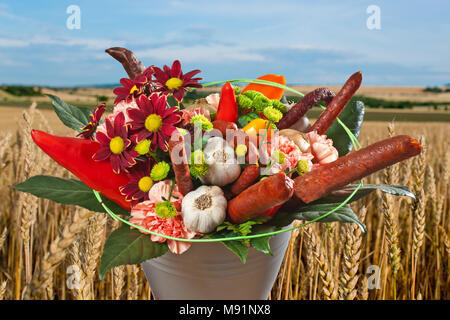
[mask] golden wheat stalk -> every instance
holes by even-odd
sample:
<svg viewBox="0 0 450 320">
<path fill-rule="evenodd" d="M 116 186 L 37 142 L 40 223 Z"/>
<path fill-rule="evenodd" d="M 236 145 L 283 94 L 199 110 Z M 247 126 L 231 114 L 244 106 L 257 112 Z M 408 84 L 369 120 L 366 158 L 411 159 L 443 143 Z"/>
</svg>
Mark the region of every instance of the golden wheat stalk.
<svg viewBox="0 0 450 320">
<path fill-rule="evenodd" d="M 86 210 L 77 210 L 74 214 L 71 223 L 64 226 L 60 236 L 55 239 L 51 244 L 49 250 L 44 255 L 40 263 L 40 269 L 34 274 L 30 286 L 26 289 L 25 298 L 29 299 L 33 295 L 35 295 L 49 286 L 49 281 L 50 277 L 54 272 L 57 267 L 64 259 L 67 253 L 67 249 L 76 241 L 78 234 L 84 230 L 88 223 L 88 219 L 93 213 Z"/>
<path fill-rule="evenodd" d="M 339 295 L 340 299 L 352 300 L 356 298 L 357 294 L 356 286 L 359 278 L 358 272 L 361 253 L 362 235 L 362 231 L 360 227 L 354 224 L 352 224 L 347 226 L 346 238 L 344 252 L 344 258 L 342 261 L 342 269 L 339 288 Z M 363 207 L 360 211 L 360 216 L 359 214 L 360 221 L 364 222 L 367 210 Z"/>
</svg>

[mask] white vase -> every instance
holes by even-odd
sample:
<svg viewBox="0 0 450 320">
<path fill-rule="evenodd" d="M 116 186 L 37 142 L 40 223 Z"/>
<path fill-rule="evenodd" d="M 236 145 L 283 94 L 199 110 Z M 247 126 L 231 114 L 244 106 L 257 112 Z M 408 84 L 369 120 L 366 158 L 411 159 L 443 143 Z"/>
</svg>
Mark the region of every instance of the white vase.
<svg viewBox="0 0 450 320">
<path fill-rule="evenodd" d="M 247 261 L 244 265 L 237 256 L 229 250 L 221 243 L 193 243 L 189 250 L 180 255 L 173 254 L 169 252 L 161 257 L 145 261 L 142 266 L 154 297 L 161 300 L 230 300 L 234 299 L 241 300 L 260 300 L 267 299 L 271 289 L 275 281 L 290 239 L 291 232 L 285 232 L 271 237 L 270 244 L 273 256 L 268 255 L 249 247 Z"/>
</svg>

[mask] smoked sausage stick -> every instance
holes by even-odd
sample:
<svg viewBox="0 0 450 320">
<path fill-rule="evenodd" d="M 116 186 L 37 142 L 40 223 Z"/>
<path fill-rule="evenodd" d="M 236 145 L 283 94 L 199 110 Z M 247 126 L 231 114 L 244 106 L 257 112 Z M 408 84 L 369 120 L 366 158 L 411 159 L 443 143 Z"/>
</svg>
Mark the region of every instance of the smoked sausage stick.
<svg viewBox="0 0 450 320">
<path fill-rule="evenodd" d="M 290 127 L 298 121 L 302 117 L 315 105 L 321 101 L 324 101 L 327 106 L 330 102 L 336 95 L 327 88 L 317 88 L 307 94 L 296 104 L 290 109 L 276 125 L 279 130 L 286 129 Z"/>
<path fill-rule="evenodd" d="M 331 125 L 336 119 L 350 100 L 354 94 L 359 88 L 361 84 L 362 80 L 362 75 L 361 71 L 358 71 L 349 78 L 341 89 L 331 101 L 326 108 L 319 117 L 309 130 L 310 131 L 317 131 L 318 134 L 321 135 L 325 134 L 328 129 Z"/>
<path fill-rule="evenodd" d="M 339 158 L 335 161 L 327 164 L 294 179 L 295 183 L 295 196 L 305 203 L 309 203 L 326 195 L 352 182 L 360 179 L 372 173 L 421 153 L 422 147 L 418 141 L 406 135 L 400 135 L 387 139 L 383 140 Z"/>
<path fill-rule="evenodd" d="M 235 223 L 241 223 L 256 217 L 260 214 L 273 207 L 285 203 L 293 195 L 294 189 L 293 180 L 281 172 L 279 172 L 249 187 L 232 200 L 228 202 L 228 213 L 231 220 Z"/>
<path fill-rule="evenodd" d="M 259 177 L 260 173 L 260 169 L 258 165 L 254 164 L 247 166 L 243 171 L 239 177 L 232 185 L 230 189 L 231 193 L 235 196 L 239 194 L 253 184 Z"/>
<path fill-rule="evenodd" d="M 194 189 L 194 186 L 191 177 L 189 169 L 188 161 L 185 148 L 183 136 L 177 131 L 179 130 L 175 130 L 171 138 L 168 143 L 171 161 L 175 176 L 176 183 L 180 192 L 185 195 Z"/>
</svg>

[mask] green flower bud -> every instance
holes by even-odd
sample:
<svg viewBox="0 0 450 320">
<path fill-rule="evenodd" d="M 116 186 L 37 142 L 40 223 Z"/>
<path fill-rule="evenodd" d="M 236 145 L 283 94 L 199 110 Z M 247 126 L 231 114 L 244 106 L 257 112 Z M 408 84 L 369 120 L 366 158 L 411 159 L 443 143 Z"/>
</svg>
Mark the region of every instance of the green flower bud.
<svg viewBox="0 0 450 320">
<path fill-rule="evenodd" d="M 272 102 L 272 106 L 277 109 L 284 114 L 285 113 L 287 112 L 287 109 L 285 105 L 278 100 L 272 99 L 271 102 Z"/>
<path fill-rule="evenodd" d="M 283 115 L 280 110 L 273 108 L 275 107 L 266 107 L 263 111 L 263 113 L 267 119 L 275 123 L 279 121 L 280 121 L 283 116 Z"/>
<path fill-rule="evenodd" d="M 297 163 L 296 168 L 296 170 L 298 174 L 298 175 L 302 175 L 308 172 L 309 168 L 308 162 L 305 160 L 301 160 Z"/>
<path fill-rule="evenodd" d="M 168 201 L 163 201 L 165 202 L 160 202 L 156 203 L 155 209 L 155 213 L 161 218 L 172 218 L 176 216 L 177 215 L 177 211 L 173 204 L 172 203 Z"/>
<path fill-rule="evenodd" d="M 240 95 L 244 95 L 252 100 L 253 100 L 257 97 L 260 96 L 264 96 L 263 94 L 257 91 L 251 90 L 249 90 L 244 92 Z"/>
<path fill-rule="evenodd" d="M 192 116 L 190 123 L 194 124 L 196 126 L 201 126 L 202 128 L 202 130 L 207 131 L 212 129 L 213 128 L 213 124 L 203 115 L 198 115 L 193 117 Z"/>
<path fill-rule="evenodd" d="M 166 178 L 170 170 L 170 166 L 167 162 L 163 161 L 161 161 L 154 165 L 151 171 L 150 176 L 153 180 L 154 181 L 158 181 L 162 180 Z"/>
<path fill-rule="evenodd" d="M 255 109 L 255 110 L 258 114 L 263 112 L 265 108 L 270 107 L 272 102 L 271 101 L 270 99 L 261 94 L 261 95 L 256 97 L 253 101 L 253 105 Z"/>
<path fill-rule="evenodd" d="M 240 109 L 240 110 L 245 111 L 246 111 L 252 108 L 253 103 L 251 99 L 250 98 L 242 94 L 238 96 L 237 102 Z"/>
</svg>

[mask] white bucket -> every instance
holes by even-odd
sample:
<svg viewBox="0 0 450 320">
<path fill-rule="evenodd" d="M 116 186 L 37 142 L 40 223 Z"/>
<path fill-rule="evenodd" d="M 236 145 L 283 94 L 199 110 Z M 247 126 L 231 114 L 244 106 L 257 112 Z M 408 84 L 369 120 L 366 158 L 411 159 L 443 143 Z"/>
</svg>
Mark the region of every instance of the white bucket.
<svg viewBox="0 0 450 320">
<path fill-rule="evenodd" d="M 255 300 L 266 300 L 275 281 L 290 239 L 291 232 L 285 232 L 271 237 L 270 244 L 273 256 L 267 255 L 252 248 L 249 249 L 247 261 L 244 265 L 239 258 L 221 243 L 195 243 L 184 253 L 180 255 L 173 254 L 169 252 L 161 257 L 145 261 L 142 266 L 154 297 L 161 300 L 244 300 L 248 299 Z"/>
</svg>

